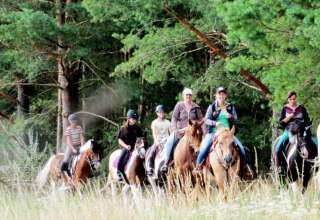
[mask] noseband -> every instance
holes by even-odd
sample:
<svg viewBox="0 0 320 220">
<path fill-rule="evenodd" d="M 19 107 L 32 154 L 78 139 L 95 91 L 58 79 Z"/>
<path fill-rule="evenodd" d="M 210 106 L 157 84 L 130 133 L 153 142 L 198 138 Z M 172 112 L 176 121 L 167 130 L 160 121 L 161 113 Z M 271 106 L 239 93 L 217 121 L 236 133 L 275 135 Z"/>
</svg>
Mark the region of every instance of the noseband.
<svg viewBox="0 0 320 220">
<path fill-rule="evenodd" d="M 221 145 L 218 140 L 214 141 L 212 145 L 213 145 L 213 151 L 215 152 L 216 158 L 216 159 L 221 166 L 224 167 L 225 170 L 227 170 L 237 162 L 237 158 L 235 159 L 234 160 L 233 155 L 231 155 L 232 157 L 232 162 L 229 164 L 227 164 L 221 160 L 216 149 L 217 145 L 218 145 L 220 152 L 221 157 L 223 158 L 223 151 L 221 147 Z M 235 149 L 235 146 L 234 147 Z"/>
</svg>

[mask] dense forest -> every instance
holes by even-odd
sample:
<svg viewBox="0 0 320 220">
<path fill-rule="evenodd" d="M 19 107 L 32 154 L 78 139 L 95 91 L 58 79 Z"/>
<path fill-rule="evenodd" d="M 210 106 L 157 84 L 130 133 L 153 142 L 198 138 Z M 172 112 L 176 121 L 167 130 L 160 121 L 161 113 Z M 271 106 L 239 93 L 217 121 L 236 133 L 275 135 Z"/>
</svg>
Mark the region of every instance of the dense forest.
<svg viewBox="0 0 320 220">
<path fill-rule="evenodd" d="M 251 162 L 257 149 L 259 169 L 268 170 L 271 142 L 280 134 L 278 117 L 288 91 L 293 89 L 298 95 L 298 102 L 306 107 L 313 122 L 313 132 L 320 120 L 319 114 L 320 104 L 320 2 L 313 0 L 306 1 L 234 0 L 174 0 L 170 1 L 148 0 L 7 0 L 0 3 L 0 73 L 2 79 L 0 83 L 0 129 L 1 147 L 8 147 L 10 141 L 27 147 L 31 138 L 37 138 L 39 150 L 62 151 L 65 147 L 63 135 L 68 124 L 67 118 L 70 113 L 78 112 L 87 138 L 103 139 L 105 160 L 111 150 L 118 146 L 116 138 L 118 129 L 126 119 L 126 112 L 130 109 L 138 110 L 142 127 L 147 131 L 151 142 L 150 124 L 155 117 L 155 107 L 159 104 L 165 104 L 169 110 L 167 116 L 169 120 L 175 104 L 180 100 L 183 88 L 188 87 L 193 90 L 193 100 L 201 106 L 203 114 L 215 98 L 215 89 L 221 85 L 228 88 L 228 101 L 235 105 L 239 119 L 237 126 L 238 137 L 252 154 Z"/>
</svg>

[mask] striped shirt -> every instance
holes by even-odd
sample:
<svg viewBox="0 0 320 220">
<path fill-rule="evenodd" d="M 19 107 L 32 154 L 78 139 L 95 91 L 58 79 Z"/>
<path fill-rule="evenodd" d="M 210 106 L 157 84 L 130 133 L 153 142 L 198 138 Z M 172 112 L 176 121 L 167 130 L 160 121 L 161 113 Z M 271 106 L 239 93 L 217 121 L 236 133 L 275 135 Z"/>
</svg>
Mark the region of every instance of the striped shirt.
<svg viewBox="0 0 320 220">
<path fill-rule="evenodd" d="M 71 142 L 74 146 L 78 146 L 81 145 L 81 141 L 80 137 L 83 132 L 83 130 L 78 124 L 76 128 L 74 128 L 71 126 L 69 126 L 66 130 L 66 136 L 70 136 Z"/>
</svg>

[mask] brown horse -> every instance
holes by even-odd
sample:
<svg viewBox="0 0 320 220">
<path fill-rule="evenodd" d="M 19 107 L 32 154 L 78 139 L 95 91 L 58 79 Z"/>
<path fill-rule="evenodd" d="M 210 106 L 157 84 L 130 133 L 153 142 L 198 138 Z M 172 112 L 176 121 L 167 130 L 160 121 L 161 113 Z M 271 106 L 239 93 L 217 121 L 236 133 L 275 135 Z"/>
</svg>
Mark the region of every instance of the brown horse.
<svg viewBox="0 0 320 220">
<path fill-rule="evenodd" d="M 230 132 L 228 128 L 222 128 L 217 131 L 214 137 L 211 149 L 208 157 L 206 161 L 209 166 L 212 170 L 215 177 L 215 181 L 218 187 L 219 191 L 220 198 L 226 201 L 227 198 L 225 192 L 225 187 L 227 183 L 231 188 L 233 194 L 236 188 L 238 179 L 239 179 L 240 161 L 239 151 L 234 142 L 234 138 L 233 137 L 235 129 L 233 126 Z M 205 174 L 206 179 L 208 180 L 208 175 Z"/>
<path fill-rule="evenodd" d="M 60 172 L 60 166 L 64 156 L 64 154 L 60 153 L 52 156 L 48 161 L 44 167 L 37 176 L 36 181 L 39 187 L 40 188 L 44 186 L 50 173 L 51 185 L 54 188 L 57 182 L 60 187 L 64 187 L 68 185 L 75 187 L 84 185 L 89 177 L 92 173 L 93 169 L 97 169 L 100 165 L 100 154 L 102 151 L 101 143 L 99 143 L 91 139 L 82 146 L 79 151 L 80 154 L 73 158 L 75 159 L 70 161 L 72 164 L 72 168 L 69 172 L 71 173 L 71 177 L 65 172 Z"/>
<path fill-rule="evenodd" d="M 196 180 L 195 176 L 193 173 L 195 166 L 197 155 L 199 151 L 200 145 L 202 140 L 203 132 L 202 128 L 203 120 L 201 122 L 195 121 L 191 121 L 189 118 L 189 123 L 185 130 L 184 136 L 180 139 L 175 148 L 173 157 L 174 161 L 174 173 L 179 180 L 181 189 L 185 190 L 186 177 L 191 177 L 191 182 L 194 187 Z M 169 172 L 168 178 L 169 188 L 174 187 L 174 176 L 172 172 Z"/>
<path fill-rule="evenodd" d="M 137 187 L 138 183 L 142 185 L 146 177 L 144 165 L 144 159 L 146 154 L 146 150 L 145 137 L 137 137 L 134 149 L 126 165 L 124 175 L 124 180 L 120 182 L 116 179 L 117 174 L 117 170 L 118 162 L 121 150 L 119 149 L 111 153 L 109 161 L 109 171 L 107 185 L 110 185 L 111 187 L 113 197 L 115 197 L 116 191 L 115 184 L 118 183 L 124 184 L 122 189 L 122 193 L 125 194 L 130 187 L 135 200 L 138 196 L 139 191 Z"/>
</svg>

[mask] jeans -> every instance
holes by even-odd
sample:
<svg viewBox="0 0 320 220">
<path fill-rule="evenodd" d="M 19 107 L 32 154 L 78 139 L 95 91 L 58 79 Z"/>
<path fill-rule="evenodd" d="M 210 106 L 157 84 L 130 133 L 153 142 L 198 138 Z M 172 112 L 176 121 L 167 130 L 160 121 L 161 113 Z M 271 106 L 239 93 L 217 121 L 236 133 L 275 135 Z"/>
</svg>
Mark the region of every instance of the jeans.
<svg viewBox="0 0 320 220">
<path fill-rule="evenodd" d="M 286 129 L 283 134 L 282 133 L 281 137 L 276 146 L 276 154 L 278 165 L 280 165 L 279 162 L 281 162 L 281 158 L 283 150 L 284 150 L 283 148 L 283 144 L 289 137 L 289 133 Z M 311 137 L 312 142 L 317 146 L 318 146 L 318 144 L 315 138 L 313 137 Z"/>
<path fill-rule="evenodd" d="M 167 139 L 165 144 L 163 150 L 165 156 L 165 160 L 167 163 L 170 159 L 170 156 L 174 145 L 176 144 L 179 139 L 175 133 L 172 133 Z"/>
<path fill-rule="evenodd" d="M 212 132 L 210 133 L 208 133 L 202 141 L 200 148 L 200 152 L 197 158 L 196 165 L 197 167 L 201 163 L 209 152 L 213 137 L 214 137 L 214 133 Z M 235 144 L 239 146 L 240 152 L 241 163 L 242 165 L 243 166 L 247 164 L 246 158 L 245 151 L 243 146 L 236 136 L 234 136 L 234 140 Z"/>
</svg>

